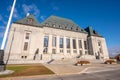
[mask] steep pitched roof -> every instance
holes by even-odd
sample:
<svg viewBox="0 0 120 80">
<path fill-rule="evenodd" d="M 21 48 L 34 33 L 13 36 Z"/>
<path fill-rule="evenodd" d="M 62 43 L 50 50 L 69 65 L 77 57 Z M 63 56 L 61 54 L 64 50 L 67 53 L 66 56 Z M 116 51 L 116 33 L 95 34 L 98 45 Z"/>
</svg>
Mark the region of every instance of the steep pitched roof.
<svg viewBox="0 0 120 80">
<path fill-rule="evenodd" d="M 84 30 L 80 28 L 77 24 L 72 21 L 73 20 L 68 19 L 55 16 L 51 16 L 46 19 L 48 20 L 46 20 L 41 24 L 47 26 L 47 27 L 58 28 L 66 30 L 69 30 L 81 32 L 86 32 Z"/>
<path fill-rule="evenodd" d="M 26 16 L 26 17 L 15 22 L 14 23 L 22 24 L 27 25 L 35 26 L 36 27 L 40 27 L 41 26 L 39 22 L 37 20 L 34 15 L 30 15 Z"/>
<path fill-rule="evenodd" d="M 93 28 L 89 26 L 84 30 L 88 32 L 88 36 L 93 36 L 104 37 L 102 36 L 96 31 L 92 29 Z"/>
</svg>

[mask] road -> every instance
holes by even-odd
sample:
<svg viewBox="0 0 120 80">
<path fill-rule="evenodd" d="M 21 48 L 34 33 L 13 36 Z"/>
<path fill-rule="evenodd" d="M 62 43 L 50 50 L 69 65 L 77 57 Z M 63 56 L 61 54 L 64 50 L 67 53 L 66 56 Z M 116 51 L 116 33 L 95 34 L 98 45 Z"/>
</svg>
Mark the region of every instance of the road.
<svg viewBox="0 0 120 80">
<path fill-rule="evenodd" d="M 58 76 L 50 77 L 42 78 L 38 78 L 24 79 L 22 80 L 120 80 L 120 69 L 114 69 L 116 70 L 105 71 L 99 72 L 95 72 L 91 73 L 93 72 L 89 73 L 85 73 L 79 74 L 70 75 Z"/>
<path fill-rule="evenodd" d="M 112 67 L 114 66 L 110 67 L 111 66 L 107 67 L 90 67 L 82 72 L 82 73 L 71 74 L 70 76 L 70 74 L 68 75 L 69 74 L 63 75 L 46 75 L 40 76 L 42 75 L 38 76 L 40 75 L 36 76 L 32 76 L 18 77 L 4 78 L 0 79 L 1 80 L 120 80 L 120 66 L 116 66 Z"/>
</svg>

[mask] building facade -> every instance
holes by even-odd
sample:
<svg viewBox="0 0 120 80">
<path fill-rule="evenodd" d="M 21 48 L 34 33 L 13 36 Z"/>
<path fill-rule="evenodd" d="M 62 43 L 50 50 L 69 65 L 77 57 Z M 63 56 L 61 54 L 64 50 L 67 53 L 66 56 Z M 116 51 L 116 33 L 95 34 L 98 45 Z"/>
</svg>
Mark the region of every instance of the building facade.
<svg viewBox="0 0 120 80">
<path fill-rule="evenodd" d="M 88 27 L 85 29 L 83 29 L 75 23 L 72 20 L 55 16 L 51 16 L 42 23 L 40 24 L 36 18 L 35 19 L 34 15 L 27 15 L 26 17 L 17 21 L 13 23 L 10 30 L 6 47 L 4 60 L 6 61 L 8 58 L 9 55 L 9 59 L 8 63 L 10 64 L 29 63 L 36 63 L 47 62 L 53 59 L 55 60 L 59 60 L 67 58 L 72 58 L 87 59 L 91 60 L 100 59 L 105 59 L 109 58 L 105 38 L 100 35 L 94 30 L 90 27 Z"/>
</svg>

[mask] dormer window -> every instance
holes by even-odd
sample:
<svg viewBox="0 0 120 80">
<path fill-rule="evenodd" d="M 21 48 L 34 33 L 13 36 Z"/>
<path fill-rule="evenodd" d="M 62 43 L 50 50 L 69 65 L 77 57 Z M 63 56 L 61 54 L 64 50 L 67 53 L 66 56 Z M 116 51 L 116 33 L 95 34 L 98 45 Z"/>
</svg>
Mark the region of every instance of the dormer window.
<svg viewBox="0 0 120 80">
<path fill-rule="evenodd" d="M 47 23 L 45 23 L 45 26 L 49 26 L 49 24 Z"/>
<path fill-rule="evenodd" d="M 74 27 L 71 27 L 71 31 L 73 28 Z"/>
<path fill-rule="evenodd" d="M 65 29 L 67 29 L 67 26 L 65 26 Z"/>
<path fill-rule="evenodd" d="M 62 28 L 60 24 L 59 27 L 60 28 Z"/>
<path fill-rule="evenodd" d="M 27 20 L 27 24 L 33 24 L 33 19 L 32 18 L 28 18 Z"/>
<path fill-rule="evenodd" d="M 51 26 L 56 27 L 56 25 L 54 24 Z"/>
<path fill-rule="evenodd" d="M 75 29 L 78 30 L 78 27 Z"/>
</svg>

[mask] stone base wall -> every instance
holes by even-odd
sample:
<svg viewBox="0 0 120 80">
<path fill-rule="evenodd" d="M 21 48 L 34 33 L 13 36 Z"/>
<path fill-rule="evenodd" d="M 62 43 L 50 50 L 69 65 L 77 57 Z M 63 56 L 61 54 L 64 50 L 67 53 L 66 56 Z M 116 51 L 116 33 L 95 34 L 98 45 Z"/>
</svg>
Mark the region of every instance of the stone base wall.
<svg viewBox="0 0 120 80">
<path fill-rule="evenodd" d="M 42 63 L 46 63 L 53 59 L 56 60 L 70 59 L 84 60 L 96 60 L 95 56 L 89 55 L 84 55 L 79 58 L 78 59 L 75 55 L 65 54 L 67 55 L 61 54 L 42 54 L 42 58 L 36 60 L 30 59 L 19 59 L 21 60 L 14 59 L 10 59 L 8 62 L 8 64 L 33 64 Z M 6 61 L 5 60 L 5 62 L 6 62 Z"/>
<path fill-rule="evenodd" d="M 5 65 L 0 65 L 0 72 L 4 71 Z"/>
</svg>

